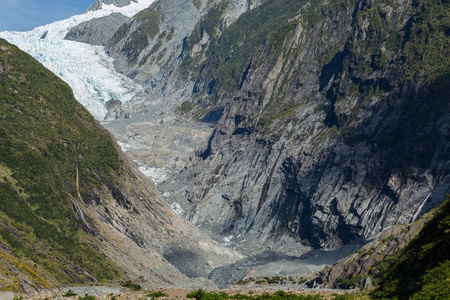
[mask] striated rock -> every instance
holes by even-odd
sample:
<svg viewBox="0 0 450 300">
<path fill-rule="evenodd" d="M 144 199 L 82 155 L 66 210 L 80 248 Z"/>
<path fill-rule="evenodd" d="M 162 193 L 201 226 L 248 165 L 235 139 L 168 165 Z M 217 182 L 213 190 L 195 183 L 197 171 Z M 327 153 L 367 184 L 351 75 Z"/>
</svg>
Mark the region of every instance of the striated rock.
<svg viewBox="0 0 450 300">
<path fill-rule="evenodd" d="M 149 91 L 151 97 L 159 97 L 164 96 L 169 99 L 171 94 L 189 92 L 193 89 L 190 82 L 186 82 L 185 78 L 180 78 L 179 66 L 185 54 L 187 37 L 191 34 L 200 19 L 205 17 L 212 11 L 220 13 L 217 26 L 215 32 L 206 32 L 205 38 L 216 35 L 220 36 L 220 32 L 229 26 L 243 13 L 258 6 L 259 1 L 252 1 L 251 6 L 249 0 L 241 0 L 223 1 L 219 0 L 209 1 L 203 0 L 196 2 L 189 0 L 176 1 L 171 0 L 167 1 L 156 1 L 148 8 L 135 15 L 130 21 L 123 25 L 119 29 L 106 45 L 106 52 L 114 58 L 116 69 L 141 83 L 150 85 Z M 208 42 L 204 39 L 203 45 Z"/>
<path fill-rule="evenodd" d="M 106 126 L 124 143 L 139 146 L 139 150 L 129 152 L 137 161 L 152 162 L 151 152 L 157 150 L 159 167 L 167 149 L 180 147 L 173 137 L 176 126 L 187 126 L 186 135 L 195 135 L 195 141 L 182 151 L 186 154 L 176 161 L 174 151 L 167 155 L 169 164 L 175 170 L 184 165 L 182 170 L 158 186 L 172 205 L 193 223 L 222 243 L 246 253 L 257 253 L 269 249 L 297 257 L 313 248 L 328 250 L 336 249 L 358 239 L 371 240 L 393 224 L 408 223 L 440 201 L 448 186 L 449 162 L 449 117 L 448 90 L 439 88 L 448 84 L 446 64 L 435 64 L 436 60 L 448 62 L 448 55 L 444 50 L 422 55 L 424 49 L 440 49 L 448 40 L 438 12 L 433 18 L 432 38 L 426 39 L 420 33 L 426 27 L 418 16 L 424 12 L 407 0 L 392 2 L 354 0 L 341 4 L 326 3 L 316 6 L 306 2 L 295 2 L 297 11 L 292 12 L 293 1 L 266 2 L 254 1 L 217 1 L 210 6 L 203 1 L 197 6 L 190 1 L 183 1 L 177 6 L 168 1 L 158 1 L 123 25 L 107 43 L 106 50 L 116 61 L 117 69 L 147 86 L 146 93 L 134 101 L 111 109 Z M 246 21 L 251 22 L 250 16 L 265 16 L 270 12 L 286 18 L 282 27 L 271 27 L 271 32 L 257 32 L 267 39 L 257 48 L 244 48 L 256 30 L 244 30 Z M 215 125 L 214 129 L 204 127 L 194 133 L 190 130 L 195 123 L 179 121 L 179 114 L 193 116 Z M 234 60 L 242 49 L 252 49 L 246 62 Z M 229 84 L 224 74 L 231 74 L 236 82 Z M 246 67 L 242 70 L 230 66 L 231 62 Z M 207 133 L 208 137 L 192 152 Z M 435 11 L 446 11 L 438 6 Z"/>
<path fill-rule="evenodd" d="M 372 281 L 370 277 L 363 277 L 361 280 L 360 285 L 362 289 L 370 289 L 374 286 L 373 285 Z"/>
<path fill-rule="evenodd" d="M 392 224 L 409 222 L 419 213 L 430 192 L 441 193 L 439 187 L 449 172 L 448 148 L 450 112 L 447 90 L 434 88 L 449 80 L 438 75 L 428 80 L 425 74 L 432 70 L 416 72 L 416 58 L 403 62 L 405 49 L 386 46 L 388 36 L 399 36 L 422 25 L 412 20 L 414 9 L 409 1 L 398 1 L 390 5 L 383 4 L 379 13 L 372 10 L 372 2 L 355 1 L 336 10 L 332 5 L 321 8 L 317 21 L 302 17 L 290 24 L 292 28 L 281 43 L 275 42 L 273 34 L 253 56 L 240 86 L 231 99 L 227 93 L 215 106 L 224 108 L 219 121 L 208 141 L 197 149 L 196 156 L 181 173 L 169 179 L 158 188 L 170 195 L 167 199 L 181 205 L 187 218 L 220 241 L 228 236 L 237 245 L 251 250 L 271 248 L 287 253 L 299 255 L 297 245 L 303 244 L 322 249 L 335 249 L 357 238 L 372 239 Z M 197 86 L 199 93 L 207 91 L 210 80 L 199 77 L 195 80 L 206 84 Z M 442 54 L 441 59 L 448 61 L 448 55 Z M 380 21 L 384 27 L 374 26 Z M 424 42 L 417 40 L 416 45 Z"/>
</svg>

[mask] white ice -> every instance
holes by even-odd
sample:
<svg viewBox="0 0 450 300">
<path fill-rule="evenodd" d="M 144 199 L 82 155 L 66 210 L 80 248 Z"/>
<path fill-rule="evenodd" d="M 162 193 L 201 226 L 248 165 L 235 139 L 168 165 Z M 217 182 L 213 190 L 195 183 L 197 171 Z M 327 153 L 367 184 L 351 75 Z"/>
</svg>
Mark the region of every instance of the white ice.
<svg viewBox="0 0 450 300">
<path fill-rule="evenodd" d="M 178 202 L 174 201 L 171 205 L 171 207 L 175 213 L 179 214 L 180 216 L 183 212 L 183 210 L 181 206 Z"/>
<path fill-rule="evenodd" d="M 144 165 L 140 162 L 134 161 L 142 173 L 153 180 L 156 186 L 163 182 L 168 178 L 170 177 L 171 172 L 172 171 L 168 169 L 163 167 L 151 167 Z M 129 144 L 118 141 L 117 142 L 122 149 L 123 152 L 127 153 L 134 150 L 135 148 L 134 146 Z"/>
<path fill-rule="evenodd" d="M 169 171 L 165 168 L 161 167 L 150 167 L 143 165 L 139 165 L 139 170 L 145 175 L 153 180 L 156 186 L 165 181 L 170 175 Z"/>
<path fill-rule="evenodd" d="M 222 245 L 227 246 L 229 246 L 231 243 L 231 241 L 233 237 L 233 235 L 229 235 L 231 236 L 224 237 L 223 240 L 223 241 Z"/>
</svg>

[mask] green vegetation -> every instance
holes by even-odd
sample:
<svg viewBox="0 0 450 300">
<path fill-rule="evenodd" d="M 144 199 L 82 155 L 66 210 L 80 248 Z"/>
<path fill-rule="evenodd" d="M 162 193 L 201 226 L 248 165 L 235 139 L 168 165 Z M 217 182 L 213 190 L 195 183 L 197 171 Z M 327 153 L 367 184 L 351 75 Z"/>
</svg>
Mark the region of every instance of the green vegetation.
<svg viewBox="0 0 450 300">
<path fill-rule="evenodd" d="M 107 182 L 113 182 L 122 169 L 122 161 L 115 149 L 110 136 L 74 98 L 69 86 L 28 55 L 3 40 L 0 41 L 0 169 L 6 174 L 0 182 L 0 217 L 2 221 L 0 228 L 1 241 L 9 243 L 16 255 L 27 257 L 57 277 L 61 283 L 83 282 L 87 280 L 83 273 L 77 273 L 72 266 L 77 265 L 101 281 L 107 281 L 121 277 L 120 272 L 114 264 L 80 239 L 82 224 L 74 211 L 72 200 L 79 199 L 79 194 L 86 203 L 92 202 L 91 190 Z M 79 177 L 78 186 L 75 178 L 78 171 Z"/>
<path fill-rule="evenodd" d="M 390 235 L 382 240 L 382 242 L 383 244 L 388 243 L 394 239 L 394 235 L 390 234 L 392 235 Z"/>
<path fill-rule="evenodd" d="M 450 241 L 450 200 L 447 200 L 441 207 L 434 217 L 427 223 L 415 239 L 390 262 L 392 263 L 384 272 L 377 290 L 372 293 L 372 298 L 377 299 L 443 299 L 450 294 L 450 287 L 449 283 L 450 277 Z"/>
<path fill-rule="evenodd" d="M 202 1 L 200 0 L 194 0 L 192 1 L 194 5 L 197 9 L 198 10 L 200 10 L 202 5 Z"/>
<path fill-rule="evenodd" d="M 155 291 L 157 292 L 153 292 L 146 294 L 146 297 L 151 298 L 170 297 L 169 296 L 167 293 L 160 291 Z"/>
<path fill-rule="evenodd" d="M 418 2 L 414 7 L 414 16 L 411 22 L 400 31 L 389 31 L 386 25 L 378 24 L 379 16 L 383 15 L 382 11 L 370 9 L 358 18 L 363 19 L 369 16 L 375 23 L 373 30 L 368 32 L 368 39 L 362 45 L 351 45 L 352 49 L 361 49 L 368 46 L 372 53 L 381 53 L 381 44 L 385 39 L 387 46 L 392 52 L 400 54 L 393 64 L 393 68 L 401 74 L 395 82 L 383 84 L 381 79 L 376 82 L 355 82 L 360 98 L 360 106 L 355 108 L 354 113 L 349 116 L 338 116 L 340 124 L 348 123 L 357 117 L 359 111 L 370 97 L 382 96 L 386 91 L 397 89 L 401 90 L 414 84 L 421 77 L 421 88 L 416 97 L 408 97 L 408 101 L 404 106 L 394 134 L 384 134 L 385 139 L 381 141 L 382 147 L 391 149 L 388 158 L 392 160 L 396 157 L 401 157 L 402 163 L 411 167 L 416 165 L 422 168 L 427 167 L 432 159 L 431 143 L 423 146 L 423 150 L 414 152 L 410 150 L 425 140 L 439 140 L 439 134 L 437 128 L 430 128 L 426 137 L 417 134 L 429 124 L 433 124 L 443 116 L 450 94 L 450 36 L 446 28 L 450 28 L 450 2 L 430 1 Z M 358 67 L 354 72 L 360 73 L 376 71 L 386 65 L 384 55 L 377 54 L 365 63 L 356 60 Z M 345 136 L 346 142 L 350 143 L 360 140 L 358 136 L 364 129 L 359 130 L 351 129 L 349 134 Z M 401 95 L 396 93 L 386 104 L 393 107 Z M 415 137 L 414 141 L 408 140 L 411 136 Z M 358 57 L 355 51 L 354 58 Z M 407 174 L 408 170 L 402 171 Z M 360 59 L 365 58 L 359 55 Z M 344 129 L 342 134 L 348 129 Z"/>
<path fill-rule="evenodd" d="M 177 109 L 182 113 L 187 113 L 191 111 L 192 111 L 192 110 L 195 106 L 194 104 L 189 101 L 184 101 L 186 102 L 183 102 L 181 106 Z"/>
<path fill-rule="evenodd" d="M 87 292 L 84 296 L 80 296 L 79 295 L 78 300 L 96 300 L 96 297 L 93 295 L 89 295 Z"/>
<path fill-rule="evenodd" d="M 209 292 L 202 289 L 192 291 L 185 297 L 190 298 L 194 298 L 197 300 L 226 300 L 230 299 L 243 300 L 319 300 L 323 298 L 318 295 L 297 295 L 293 293 L 288 293 L 284 291 L 276 291 L 274 294 L 264 293 L 261 295 L 244 295 L 240 294 L 230 295 L 224 292 Z"/>
<path fill-rule="evenodd" d="M 121 285 L 123 287 L 131 289 L 133 291 L 140 291 L 142 289 L 141 285 L 133 283 L 130 281 L 124 281 L 126 282 L 122 282 Z"/>
<path fill-rule="evenodd" d="M 338 279 L 334 287 L 337 288 L 345 289 L 349 289 L 360 288 L 361 287 L 360 283 L 363 276 L 361 275 L 359 275 L 349 279 L 338 278 Z"/>
<path fill-rule="evenodd" d="M 279 120 L 283 120 L 288 119 L 295 115 L 295 113 L 299 110 L 300 106 L 294 102 L 290 102 L 286 104 L 278 103 L 277 109 L 275 106 L 276 101 L 272 101 L 271 106 L 272 108 L 267 110 L 269 113 L 264 114 L 258 121 L 257 125 L 265 130 L 265 132 L 270 132 L 270 126 L 275 122 Z M 273 111 L 279 111 L 276 113 Z"/>
<path fill-rule="evenodd" d="M 78 295 L 70 289 L 66 292 L 66 293 L 61 296 L 65 297 L 69 297 L 76 296 Z"/>
</svg>

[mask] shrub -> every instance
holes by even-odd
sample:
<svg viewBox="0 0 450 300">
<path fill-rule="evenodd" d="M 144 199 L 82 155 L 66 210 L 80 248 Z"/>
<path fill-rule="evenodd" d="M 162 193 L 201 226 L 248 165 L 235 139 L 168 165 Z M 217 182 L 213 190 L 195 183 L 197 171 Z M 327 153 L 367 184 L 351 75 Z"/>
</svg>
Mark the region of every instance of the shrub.
<svg viewBox="0 0 450 300">
<path fill-rule="evenodd" d="M 65 297 L 69 297 L 76 296 L 78 295 L 70 289 L 66 292 L 66 293 L 61 296 Z"/>
<path fill-rule="evenodd" d="M 143 288 L 138 284 L 133 283 L 130 281 L 124 281 L 126 282 L 122 282 L 121 286 L 127 288 L 131 289 L 133 291 L 139 291 Z"/>
<path fill-rule="evenodd" d="M 359 275 L 352 278 L 345 279 L 343 278 L 338 278 L 337 282 L 335 283 L 335 287 L 346 289 L 359 288 L 362 277 L 362 275 Z"/>
<path fill-rule="evenodd" d="M 166 293 L 161 291 L 155 291 L 157 292 L 153 292 L 146 295 L 146 297 L 153 298 L 168 297 L 170 296 Z"/>
<path fill-rule="evenodd" d="M 96 300 L 96 297 L 94 295 L 90 295 L 87 293 L 85 293 L 85 295 L 83 297 L 79 296 L 78 299 L 81 300 Z"/>
</svg>

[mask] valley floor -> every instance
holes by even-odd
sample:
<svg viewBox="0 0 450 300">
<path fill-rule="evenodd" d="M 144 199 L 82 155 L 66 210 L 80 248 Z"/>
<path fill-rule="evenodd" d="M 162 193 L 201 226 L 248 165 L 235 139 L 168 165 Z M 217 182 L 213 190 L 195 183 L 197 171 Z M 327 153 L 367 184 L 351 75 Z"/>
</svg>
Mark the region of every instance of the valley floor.
<svg viewBox="0 0 450 300">
<path fill-rule="evenodd" d="M 31 296 L 23 296 L 23 300 L 44 300 L 53 299 L 76 300 L 135 300 L 158 299 L 191 299 L 186 296 L 194 290 L 191 289 L 157 289 L 157 290 L 169 296 L 157 297 L 150 297 L 148 296 L 156 291 L 145 290 L 147 291 L 131 292 L 127 291 L 123 292 L 119 292 L 119 289 L 109 288 L 104 289 L 100 287 L 87 287 L 86 290 L 92 291 L 92 293 L 86 293 L 85 296 L 78 296 L 64 297 L 60 294 L 50 293 Z M 238 294 L 255 297 L 267 293 L 271 295 L 279 291 L 283 291 L 290 294 L 306 296 L 310 295 L 312 296 L 317 295 L 326 300 L 333 299 L 338 295 L 346 294 L 348 291 L 328 289 L 310 289 L 294 288 L 287 286 L 278 285 L 276 286 L 262 286 L 251 288 L 240 287 L 217 290 L 205 290 L 206 292 L 217 293 L 222 293 L 224 292 L 231 296 Z M 0 293 L 0 300 L 12 300 L 21 299 L 22 295 L 15 295 L 12 293 Z M 77 291 L 84 288 L 73 288 Z M 109 292 L 102 294 L 101 290 Z"/>
</svg>

